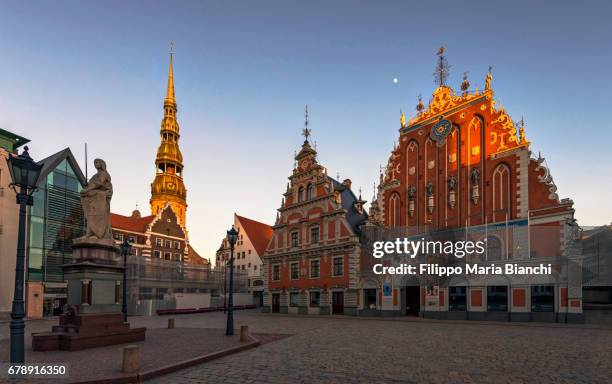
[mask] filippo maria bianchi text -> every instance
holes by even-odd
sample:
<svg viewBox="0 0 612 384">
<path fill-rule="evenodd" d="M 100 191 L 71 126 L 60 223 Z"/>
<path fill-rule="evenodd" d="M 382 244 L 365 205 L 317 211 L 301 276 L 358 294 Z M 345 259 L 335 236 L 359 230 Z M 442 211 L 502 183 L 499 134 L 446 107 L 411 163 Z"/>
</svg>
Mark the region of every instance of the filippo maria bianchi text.
<svg viewBox="0 0 612 384">
<path fill-rule="evenodd" d="M 524 266 L 517 264 L 510 263 L 499 265 L 492 264 L 488 265 L 471 264 L 467 264 L 459 266 L 447 266 L 436 264 L 423 263 L 421 264 L 401 264 L 394 266 L 383 266 L 383 264 L 375 264 L 372 271 L 376 274 L 405 275 L 435 275 L 439 276 L 464 275 L 548 275 L 552 274 L 552 268 L 551 264 L 541 264 L 534 266 Z"/>
</svg>

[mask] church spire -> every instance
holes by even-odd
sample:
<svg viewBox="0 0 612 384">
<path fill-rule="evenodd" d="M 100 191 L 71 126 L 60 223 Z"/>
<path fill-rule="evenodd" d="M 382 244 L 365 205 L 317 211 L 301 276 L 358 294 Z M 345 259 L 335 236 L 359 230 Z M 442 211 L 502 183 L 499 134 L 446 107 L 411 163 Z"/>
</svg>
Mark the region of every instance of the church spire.
<svg viewBox="0 0 612 384">
<path fill-rule="evenodd" d="M 173 41 L 170 45 L 170 59 L 168 77 L 167 86 L 167 90 L 166 94 L 165 103 L 169 103 L 175 105 L 176 105 L 175 97 L 174 92 L 173 66 L 173 58 L 174 50 L 173 52 L 174 45 Z"/>
<path fill-rule="evenodd" d="M 177 120 L 177 106 L 174 93 L 173 66 L 173 44 L 171 44 L 169 69 L 166 96 L 164 100 L 164 113 L 160 128 L 160 142 L 155 160 L 156 170 L 154 181 L 151 185 L 151 194 L 150 203 L 152 215 L 156 215 L 169 204 L 184 227 L 185 226 L 187 205 L 186 198 L 186 189 L 183 180 L 183 157 L 179 147 L 180 133 L 179 124 Z"/>
</svg>

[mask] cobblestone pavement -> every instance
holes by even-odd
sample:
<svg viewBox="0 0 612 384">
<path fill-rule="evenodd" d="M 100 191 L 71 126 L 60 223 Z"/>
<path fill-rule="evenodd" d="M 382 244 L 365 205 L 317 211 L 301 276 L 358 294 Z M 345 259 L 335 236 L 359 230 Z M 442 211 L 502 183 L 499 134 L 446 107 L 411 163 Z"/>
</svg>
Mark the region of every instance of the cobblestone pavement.
<svg viewBox="0 0 612 384">
<path fill-rule="evenodd" d="M 612 329 L 533 324 L 529 325 L 514 325 L 510 324 L 420 321 L 285 316 L 264 314 L 253 311 L 236 311 L 235 326 L 248 325 L 253 333 L 293 334 L 291 336 L 267 343 L 261 347 L 200 365 L 152 380 L 148 383 L 367 383 L 608 383 L 612 375 Z M 176 321 L 184 327 L 222 327 L 225 320 L 222 313 L 176 316 Z M 143 322 L 150 326 L 165 323 L 164 317 L 135 318 L 136 325 Z"/>
<path fill-rule="evenodd" d="M 263 346 L 163 376 L 147 383 L 230 383 L 521 383 L 609 383 L 612 376 L 612 328 L 529 323 L 520 325 L 508 323 L 485 323 L 398 318 L 386 319 L 375 318 L 361 319 L 346 317 L 315 317 L 263 314 L 253 311 L 235 311 L 235 326 L 248 325 L 253 334 L 275 334 L 273 338 L 263 335 Z M 178 328 L 225 328 L 225 318 L 222 312 L 174 316 Z M 145 326 L 149 328 L 166 328 L 168 316 L 130 317 L 131 326 Z M 26 333 L 48 331 L 57 320 L 28 320 Z M 0 322 L 0 340 L 8 339 L 8 322 Z M 206 340 L 193 339 L 193 343 L 205 343 Z"/>
</svg>

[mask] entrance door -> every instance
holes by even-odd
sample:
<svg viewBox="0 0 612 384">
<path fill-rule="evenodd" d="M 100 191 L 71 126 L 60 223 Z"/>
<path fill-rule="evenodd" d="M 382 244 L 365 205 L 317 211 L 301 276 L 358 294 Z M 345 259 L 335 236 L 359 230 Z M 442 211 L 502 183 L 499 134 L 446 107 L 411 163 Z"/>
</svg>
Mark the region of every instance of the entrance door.
<svg viewBox="0 0 612 384">
<path fill-rule="evenodd" d="M 332 292 L 332 314 L 343 314 L 344 300 L 344 292 Z"/>
<path fill-rule="evenodd" d="M 420 286 L 406 286 L 406 316 L 418 316 L 420 308 Z"/>
<path fill-rule="evenodd" d="M 272 294 L 272 312 L 275 313 L 279 313 L 280 311 L 280 294 L 276 293 L 274 294 Z"/>
</svg>

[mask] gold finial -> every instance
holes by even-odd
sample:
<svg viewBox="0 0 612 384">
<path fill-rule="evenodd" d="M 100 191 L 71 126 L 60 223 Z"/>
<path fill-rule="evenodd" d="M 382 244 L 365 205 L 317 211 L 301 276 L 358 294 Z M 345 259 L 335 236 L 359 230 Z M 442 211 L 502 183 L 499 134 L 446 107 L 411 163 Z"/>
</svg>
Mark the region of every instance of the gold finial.
<svg viewBox="0 0 612 384">
<path fill-rule="evenodd" d="M 400 124 L 401 128 L 405 127 L 406 123 L 406 119 L 404 114 L 402 110 L 400 108 Z"/>
<path fill-rule="evenodd" d="M 445 49 L 445 47 L 443 46 L 441 46 L 438 51 L 437 54 L 439 56 L 440 56 L 444 55 Z"/>
<path fill-rule="evenodd" d="M 173 62 L 174 46 L 174 42 L 170 42 L 170 60 L 168 76 L 167 91 L 166 97 L 166 101 L 171 103 L 175 103 L 174 87 L 173 72 Z"/>
<path fill-rule="evenodd" d="M 425 108 L 423 103 L 422 101 L 422 97 L 419 93 L 418 99 L 418 103 L 416 107 L 417 112 L 421 112 Z"/>
</svg>

